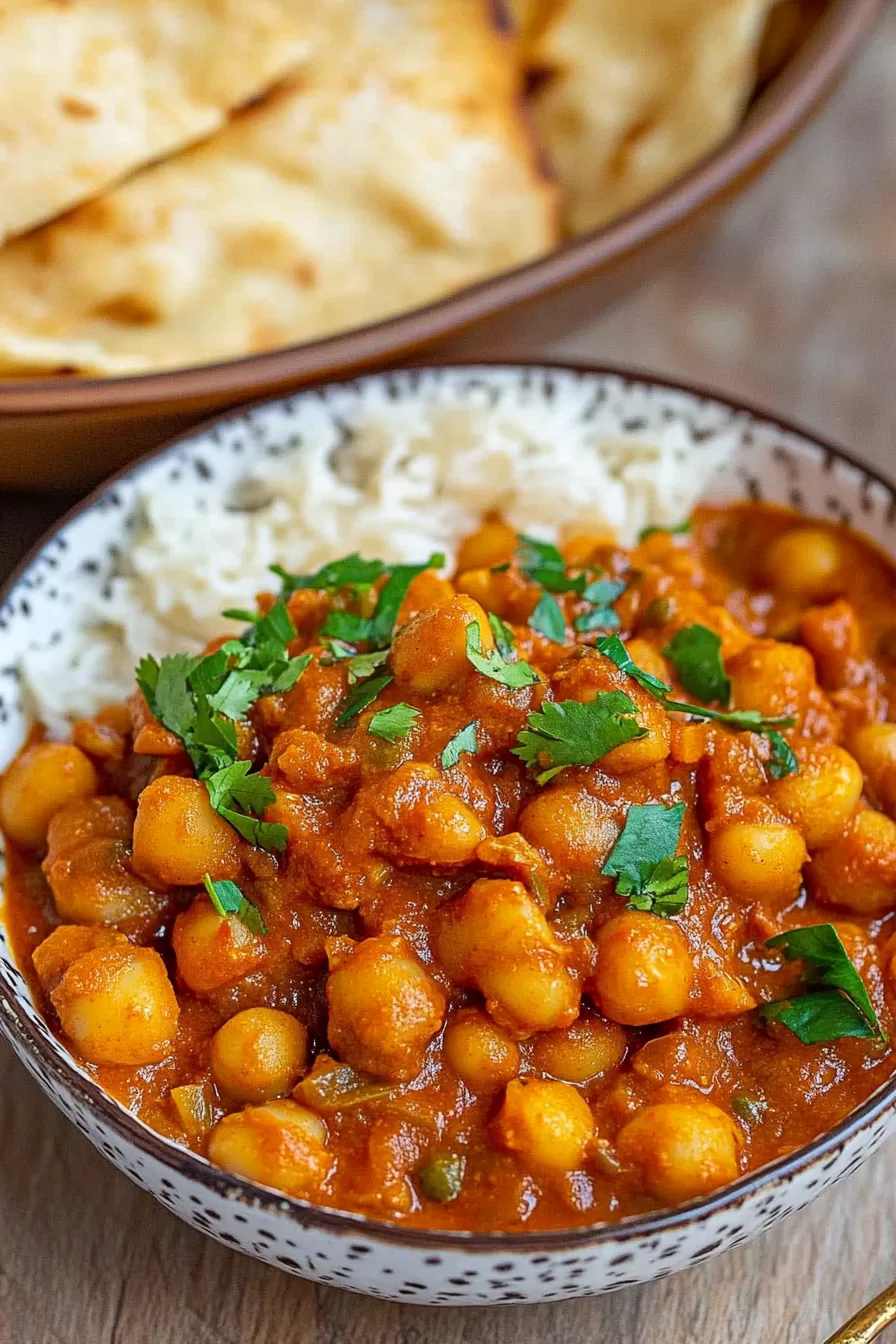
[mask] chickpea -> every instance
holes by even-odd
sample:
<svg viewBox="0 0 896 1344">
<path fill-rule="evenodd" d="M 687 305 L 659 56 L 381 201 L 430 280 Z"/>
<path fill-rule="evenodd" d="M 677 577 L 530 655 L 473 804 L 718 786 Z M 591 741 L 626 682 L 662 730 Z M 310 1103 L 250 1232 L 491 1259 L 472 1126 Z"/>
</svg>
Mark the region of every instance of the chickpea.
<svg viewBox="0 0 896 1344">
<path fill-rule="evenodd" d="M 39 848 L 46 841 L 49 824 L 56 812 L 68 803 L 95 794 L 98 786 L 97 774 L 89 758 L 74 745 L 46 742 L 27 747 L 13 762 L 0 783 L 0 822 L 4 831 L 14 842 L 28 848 Z"/>
<path fill-rule="evenodd" d="M 63 1030 L 86 1060 L 96 1064 L 139 1065 L 153 1063 L 167 1057 L 179 1018 L 179 1007 L 161 957 L 153 949 L 115 944 L 95 947 L 74 960 L 50 996 Z"/>
<path fill-rule="evenodd" d="M 235 879 L 240 873 L 239 837 L 232 827 L 212 809 L 206 787 L 201 781 L 173 776 L 162 776 L 149 784 L 140 795 L 133 835 L 133 864 L 135 871 L 152 883 L 192 886 L 201 884 L 206 873 L 213 879 Z"/>
<path fill-rule="evenodd" d="M 49 995 L 55 989 L 70 966 L 80 957 L 96 948 L 115 945 L 128 946 L 128 941 L 125 935 L 115 930 L 102 927 L 88 927 L 80 925 L 61 925 L 52 931 L 35 949 L 32 955 L 32 964 L 44 991 Z"/>
<path fill-rule="evenodd" d="M 412 578 L 398 612 L 396 619 L 396 627 L 400 629 L 424 611 L 430 608 L 448 601 L 455 595 L 454 587 L 450 581 L 440 576 L 433 570 L 429 569 L 422 572 Z"/>
<path fill-rule="evenodd" d="M 268 954 L 264 939 L 251 931 L 235 916 L 219 916 L 207 896 L 203 895 L 194 900 L 190 907 L 175 919 L 172 934 L 172 946 L 176 957 L 178 973 L 188 988 L 198 995 L 205 995 L 246 976 L 261 966 Z"/>
<path fill-rule="evenodd" d="M 605 803 L 581 789 L 557 782 L 541 790 L 531 798 L 521 813 L 518 825 L 522 835 L 564 873 L 590 875 L 602 867 L 618 836 L 619 828 L 610 810 Z"/>
<path fill-rule="evenodd" d="M 801 719 L 805 715 L 810 694 L 816 685 L 814 662 L 810 653 L 800 646 L 772 641 L 757 641 L 751 644 L 729 662 L 727 669 L 731 683 L 732 704 L 738 709 L 754 709 L 766 716 L 789 715 Z"/>
<path fill-rule="evenodd" d="M 434 947 L 440 963 L 456 983 L 475 986 L 485 995 L 487 1010 L 498 1023 L 519 1036 L 569 1025 L 578 1014 L 579 989 L 566 964 L 564 948 L 550 929 L 544 912 L 519 882 L 503 879 L 481 879 L 440 911 L 434 929 Z"/>
<path fill-rule="evenodd" d="M 534 1166 L 561 1171 L 579 1170 L 587 1161 L 594 1138 L 594 1120 L 586 1102 L 573 1086 L 565 1082 L 533 1079 L 528 1081 L 512 1080 L 507 1086 L 502 1108 L 492 1125 L 492 1134 L 496 1143 Z"/>
<path fill-rule="evenodd" d="M 862 772 L 855 759 L 840 747 L 832 744 L 813 744 L 797 747 L 800 770 L 772 783 L 768 791 L 769 800 L 794 823 L 802 833 L 809 850 L 819 849 L 831 844 L 843 834 L 855 810 L 863 790 Z"/>
<path fill-rule="evenodd" d="M 713 1104 L 702 1099 L 691 1102 L 664 1102 L 646 1106 L 623 1127 L 617 1138 L 617 1154 L 624 1163 L 638 1170 L 647 1190 L 659 1200 L 672 1204 L 698 1197 L 736 1179 L 739 1173 L 738 1158 L 739 1129 L 730 1116 Z"/>
<path fill-rule="evenodd" d="M 644 732 L 644 736 L 626 742 L 612 750 L 603 757 L 601 763 L 605 769 L 616 775 L 623 775 L 661 763 L 669 756 L 671 745 L 671 725 L 668 713 L 653 700 L 639 704 L 636 717 L 639 726 Z"/>
<path fill-rule="evenodd" d="M 708 850 L 710 866 L 717 877 L 730 892 L 747 900 L 762 900 L 782 904 L 796 897 L 802 883 L 802 868 L 808 856 L 804 840 L 796 826 L 780 824 L 764 824 L 736 821 L 711 834 Z"/>
<path fill-rule="evenodd" d="M 625 1056 L 627 1045 L 625 1031 L 617 1024 L 595 1016 L 580 1018 L 564 1030 L 539 1034 L 533 1041 L 533 1061 L 537 1070 L 571 1083 L 586 1083 L 617 1068 Z"/>
<path fill-rule="evenodd" d="M 385 854 L 398 860 L 441 865 L 463 864 L 472 861 L 476 847 L 486 837 L 486 830 L 476 813 L 453 792 L 448 790 L 441 775 L 434 767 L 413 762 L 407 762 L 371 787 L 372 808 L 385 833 L 378 848 Z"/>
<path fill-rule="evenodd" d="M 331 1160 L 326 1148 L 327 1132 L 324 1122 L 314 1112 L 292 1101 L 275 1099 L 259 1106 L 248 1106 L 240 1112 L 226 1116 L 216 1124 L 209 1135 L 208 1154 L 210 1161 L 232 1175 L 275 1189 L 295 1198 L 308 1197 L 316 1191 L 329 1172 Z"/>
<path fill-rule="evenodd" d="M 875 722 L 862 727 L 854 734 L 851 744 L 853 751 L 876 801 L 891 815 L 896 813 L 896 722 Z"/>
<path fill-rule="evenodd" d="M 859 660 L 865 656 L 864 641 L 858 616 L 852 605 L 841 599 L 832 603 L 811 607 L 804 611 L 800 620 L 800 640 L 813 656 L 819 681 L 827 689 L 835 690 L 845 688 L 853 681 Z"/>
<path fill-rule="evenodd" d="M 425 610 L 396 634 L 392 647 L 390 661 L 397 689 L 422 695 L 432 695 L 446 690 L 473 670 L 466 654 L 466 634 L 468 625 L 474 623 L 478 626 L 483 652 L 494 648 L 494 638 L 484 609 L 470 597 L 460 594 L 437 606 Z"/>
<path fill-rule="evenodd" d="M 857 812 L 850 827 L 842 837 L 832 845 L 816 854 L 809 869 L 809 876 L 813 894 L 823 903 L 842 907 L 859 914 L 873 916 L 882 914 L 896 907 L 896 821 L 871 808 L 863 808 Z"/>
<path fill-rule="evenodd" d="M 815 527 L 794 527 L 780 535 L 769 547 L 764 558 L 763 574 L 775 590 L 805 602 L 819 602 L 836 596 L 843 586 L 845 558 L 841 542 L 831 530 Z"/>
<path fill-rule="evenodd" d="M 133 810 L 125 800 L 116 796 L 96 796 L 67 803 L 53 817 L 48 828 L 47 839 L 48 851 L 43 867 L 46 874 L 57 859 L 67 857 L 89 840 L 110 839 L 129 842 L 132 835 L 134 816 Z"/>
<path fill-rule="evenodd" d="M 264 1007 L 241 1011 L 223 1024 L 215 1034 L 211 1044 L 211 1070 L 215 1083 L 225 1095 L 241 1103 L 258 1103 L 287 1095 L 300 1078 L 308 1064 L 308 1034 L 304 1025 L 289 1013 Z"/>
<path fill-rule="evenodd" d="M 337 939 L 327 945 L 332 964 L 327 982 L 327 999 L 329 1011 L 328 1039 L 343 1060 L 357 1070 L 395 1081 L 411 1081 L 422 1068 L 426 1046 L 442 1025 L 447 1007 L 444 993 L 402 937 L 377 936 L 352 945 L 346 954 Z"/>
<path fill-rule="evenodd" d="M 458 550 L 456 567 L 459 572 L 470 569 L 487 568 L 511 561 L 519 543 L 516 532 L 507 524 L 496 518 L 489 518 L 473 533 L 462 541 Z"/>
<path fill-rule="evenodd" d="M 626 911 L 614 917 L 600 929 L 596 940 L 598 957 L 595 979 L 595 993 L 601 1009 L 607 1018 L 626 1025 L 641 1026 L 664 1021 L 682 1014 L 687 1010 L 693 979 L 693 967 L 690 951 L 684 935 L 676 924 L 646 912 Z"/>
<path fill-rule="evenodd" d="M 444 1054 L 448 1065 L 472 1091 L 477 1092 L 503 1085 L 518 1074 L 520 1065 L 520 1053 L 518 1045 L 510 1036 L 484 1014 L 476 1010 L 467 1010 L 456 1017 L 447 1027 L 444 1038 Z"/>
<path fill-rule="evenodd" d="M 70 923 L 113 925 L 125 933 L 140 938 L 148 937 L 159 927 L 169 903 L 167 895 L 155 892 L 131 873 L 128 861 L 129 849 L 124 841 L 100 838 L 83 843 L 70 857 L 59 858 L 45 869 L 59 916 Z"/>
</svg>

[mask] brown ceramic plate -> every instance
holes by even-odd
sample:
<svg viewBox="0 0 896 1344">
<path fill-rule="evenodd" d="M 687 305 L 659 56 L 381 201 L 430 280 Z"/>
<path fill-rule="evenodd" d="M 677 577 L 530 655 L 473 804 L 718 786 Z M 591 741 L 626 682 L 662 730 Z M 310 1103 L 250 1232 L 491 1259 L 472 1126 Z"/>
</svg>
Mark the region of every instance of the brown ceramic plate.
<svg viewBox="0 0 896 1344">
<path fill-rule="evenodd" d="M 437 302 L 364 328 L 308 343 L 222 363 L 119 379 L 56 378 L 0 381 L 0 423 L 3 429 L 0 486 L 65 486 L 90 484 L 160 440 L 229 405 L 323 379 L 389 363 L 507 309 L 565 288 L 586 276 L 596 277 L 588 303 L 612 299 L 656 267 L 674 235 L 697 217 L 719 207 L 746 187 L 806 122 L 838 80 L 884 8 L 887 0 L 817 0 L 819 12 L 794 51 L 774 52 L 769 53 L 771 71 L 738 131 L 696 168 L 639 207 L 601 229 L 582 235 L 534 262 L 482 282 Z"/>
</svg>

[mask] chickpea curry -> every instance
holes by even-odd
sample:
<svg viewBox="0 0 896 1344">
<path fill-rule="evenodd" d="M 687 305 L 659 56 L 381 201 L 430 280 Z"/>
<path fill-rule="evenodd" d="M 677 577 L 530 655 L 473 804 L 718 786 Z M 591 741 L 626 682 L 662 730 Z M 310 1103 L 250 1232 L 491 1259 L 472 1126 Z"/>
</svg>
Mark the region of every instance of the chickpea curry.
<svg viewBox="0 0 896 1344">
<path fill-rule="evenodd" d="M 6 914 L 16 953 L 59 1036 L 101 1085 L 150 1125 L 232 1173 L 306 1200 L 423 1228 L 537 1230 L 606 1221 L 704 1195 L 828 1130 L 891 1075 L 896 977 L 896 584 L 890 563 L 856 534 L 757 504 L 700 510 L 680 529 L 649 529 L 629 552 L 597 534 L 548 545 L 490 517 L 461 544 L 454 579 L 440 577 L 444 557 L 399 566 L 351 555 L 307 576 L 276 571 L 281 591 L 261 595 L 257 610 L 224 613 L 235 630 L 198 655 L 142 659 L 131 700 L 74 724 L 70 743 L 34 735 L 0 783 L 0 817 L 10 853 Z"/>
</svg>

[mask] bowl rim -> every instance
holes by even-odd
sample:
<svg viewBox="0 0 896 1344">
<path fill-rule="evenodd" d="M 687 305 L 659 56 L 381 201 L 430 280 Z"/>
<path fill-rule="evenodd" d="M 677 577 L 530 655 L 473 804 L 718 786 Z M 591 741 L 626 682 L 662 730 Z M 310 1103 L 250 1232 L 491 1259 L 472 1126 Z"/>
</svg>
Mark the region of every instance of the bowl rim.
<svg viewBox="0 0 896 1344">
<path fill-rule="evenodd" d="M 747 1173 L 709 1195 L 676 1206 L 590 1226 L 532 1232 L 524 1231 L 467 1232 L 458 1230 L 415 1228 L 300 1200 L 227 1173 L 185 1147 L 156 1133 L 76 1068 L 67 1053 L 57 1052 L 25 1014 L 20 997 L 0 978 L 0 1028 L 26 1057 L 35 1057 L 63 1090 L 73 1094 L 124 1140 L 189 1181 L 195 1181 L 220 1198 L 287 1218 L 301 1227 L 432 1251 L 491 1253 L 500 1250 L 523 1254 L 622 1244 L 697 1224 L 724 1208 L 733 1208 L 760 1190 L 786 1182 L 842 1146 L 896 1104 L 896 1072 L 865 1101 L 830 1130 L 788 1154 Z M 503 360 L 495 358 L 463 362 L 430 359 L 397 372 L 462 372 L 478 370 L 551 371 L 616 378 L 671 390 L 702 401 L 714 401 L 736 413 L 805 439 L 835 461 L 841 461 L 887 492 L 896 511 L 896 483 L 837 444 L 798 422 L 711 387 L 654 374 L 638 367 L 557 360 Z M 0 585 L 0 609 L 8 603 L 34 563 L 65 527 L 85 513 L 89 513 L 119 481 L 141 471 L 183 444 L 212 433 L 218 426 L 289 398 L 266 397 L 216 415 L 169 439 L 108 477 L 46 530 Z M 333 379 L 324 386 L 351 386 L 359 378 Z M 384 370 L 360 376 L 374 380 L 396 371 Z M 292 395 L 315 392 L 311 386 Z"/>
<path fill-rule="evenodd" d="M 0 412 L 28 415 L 162 404 L 186 406 L 213 397 L 245 398 L 269 395 L 288 386 L 339 377 L 394 361 L 434 341 L 457 333 L 497 313 L 558 290 L 617 261 L 625 261 L 644 246 L 672 232 L 715 201 L 725 197 L 787 144 L 837 81 L 885 8 L 888 0 L 830 0 L 799 48 L 758 94 L 741 125 L 706 157 L 655 195 L 609 223 L 566 242 L 522 266 L 486 278 L 432 303 L 398 313 L 370 325 L 299 344 L 213 363 L 116 378 L 40 378 L 0 379 Z"/>
</svg>

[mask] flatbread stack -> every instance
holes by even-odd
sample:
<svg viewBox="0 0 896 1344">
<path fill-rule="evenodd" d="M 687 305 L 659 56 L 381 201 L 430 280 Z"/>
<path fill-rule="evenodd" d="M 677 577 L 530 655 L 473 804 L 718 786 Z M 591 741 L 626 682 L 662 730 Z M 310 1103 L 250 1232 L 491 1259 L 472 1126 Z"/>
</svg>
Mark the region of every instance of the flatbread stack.
<svg viewBox="0 0 896 1344">
<path fill-rule="evenodd" d="M 0 0 L 0 238 L 0 377 L 58 373 L 113 376 L 217 361 L 318 338 L 414 308 L 547 252 L 566 234 L 593 227 L 636 204 L 693 164 L 734 128 L 749 97 L 770 0 L 509 0 L 512 25 L 491 0 L 105 0 Z"/>
</svg>

